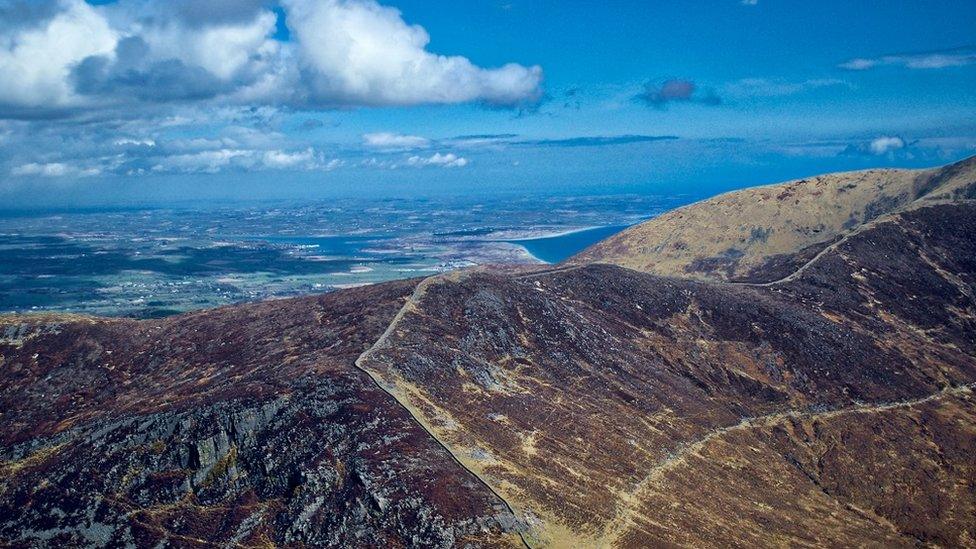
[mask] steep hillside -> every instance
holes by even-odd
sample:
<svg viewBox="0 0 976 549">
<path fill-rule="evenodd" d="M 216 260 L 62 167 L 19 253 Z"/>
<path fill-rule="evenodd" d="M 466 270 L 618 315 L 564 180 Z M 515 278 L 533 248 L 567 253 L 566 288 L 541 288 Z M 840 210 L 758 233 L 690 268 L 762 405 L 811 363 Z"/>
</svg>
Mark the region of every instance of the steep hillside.
<svg viewBox="0 0 976 549">
<path fill-rule="evenodd" d="M 591 247 L 567 262 L 571 264 L 608 263 L 659 275 L 726 281 L 771 281 L 786 275 L 841 236 L 881 216 L 928 201 L 976 197 L 976 156 L 946 167 L 926 170 L 874 170 L 824 175 L 780 184 L 735 191 L 678 209 L 636 226 Z"/>
<path fill-rule="evenodd" d="M 312 297 L 238 306 L 143 322 L 62 316 L 0 316 L 0 545 L 17 547 L 138 546 L 646 547 L 863 546 L 976 546 L 976 211 L 971 160 L 946 169 L 885 175 L 890 204 L 868 215 L 869 191 L 851 205 L 824 206 L 823 211 L 857 212 L 858 223 L 824 232 L 815 253 L 799 236 L 773 249 L 775 231 L 809 221 L 814 184 L 794 183 L 793 201 L 776 199 L 770 187 L 741 196 L 768 196 L 770 238 L 727 268 L 668 276 L 613 265 L 581 263 L 549 269 L 482 268 Z M 852 193 L 866 181 L 850 189 L 824 183 L 820 199 Z M 706 201 L 681 220 L 708 219 Z M 705 233 L 701 239 L 722 247 L 729 235 Z M 723 208 L 752 201 L 730 195 L 718 199 Z M 667 226 L 692 234 L 672 217 Z"/>
<path fill-rule="evenodd" d="M 512 515 L 501 500 L 463 468 L 400 407 L 354 366 L 355 358 L 381 334 L 418 281 L 407 281 L 322 296 L 220 309 L 157 321 L 96 320 L 73 317 L 5 317 L 0 322 L 0 545 L 17 547 L 166 546 L 381 546 L 520 545 Z"/>
</svg>

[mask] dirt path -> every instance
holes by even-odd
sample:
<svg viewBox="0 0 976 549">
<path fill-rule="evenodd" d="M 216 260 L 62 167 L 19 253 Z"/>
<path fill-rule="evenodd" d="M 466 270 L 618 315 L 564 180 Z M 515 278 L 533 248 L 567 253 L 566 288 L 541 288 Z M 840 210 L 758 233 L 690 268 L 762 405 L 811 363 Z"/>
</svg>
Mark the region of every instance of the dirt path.
<svg viewBox="0 0 976 549">
<path fill-rule="evenodd" d="M 876 413 L 915 406 L 947 396 L 972 392 L 976 383 L 947 389 L 918 399 L 874 404 L 862 404 L 819 412 L 788 411 L 756 417 L 744 418 L 738 423 L 715 429 L 694 441 L 679 447 L 654 465 L 632 490 L 621 496 L 616 518 L 608 524 L 604 531 L 605 546 L 614 546 L 639 512 L 643 494 L 668 472 L 684 463 L 688 457 L 697 454 L 713 441 L 733 432 L 772 425 L 790 419 L 806 419 L 827 418 L 860 413 Z M 457 464 L 475 477 L 505 505 L 508 511 L 518 518 L 513 506 L 481 476 L 462 462 L 449 445 L 437 437 L 409 403 L 401 400 L 396 391 L 368 368 L 369 361 L 377 351 L 390 347 L 389 340 L 405 316 L 416 309 L 432 285 L 455 282 L 480 268 L 429 277 L 421 281 L 376 342 L 356 359 L 355 366 L 369 377 L 382 390 L 396 400 L 437 443 L 448 452 Z M 822 250 L 790 274 L 778 280 L 764 283 L 706 282 L 719 285 L 724 284 L 762 288 L 775 286 L 795 280 L 826 255 L 832 253 L 854 236 L 884 223 L 892 222 L 895 215 L 887 215 L 858 226 Z M 590 264 L 559 266 L 511 276 L 516 280 L 524 280 L 582 269 Z M 521 529 L 516 526 L 516 532 L 524 545 L 530 547 Z M 942 201 L 931 201 L 915 207 L 934 206 Z"/>
<path fill-rule="evenodd" d="M 388 341 L 405 315 L 415 310 L 431 285 L 449 281 L 459 275 L 464 277 L 464 273 L 449 273 L 445 275 L 436 275 L 422 280 L 417 286 L 414 291 L 394 317 L 380 338 L 357 358 L 354 366 L 369 377 L 378 388 L 390 396 L 402 408 L 409 413 L 416 423 L 440 446 L 449 454 L 455 463 L 474 477 L 500 501 L 516 520 L 521 519 L 509 502 L 499 493 L 482 477 L 463 463 L 449 446 L 427 427 L 423 418 L 417 416 L 412 407 L 407 403 L 401 401 L 397 394 L 391 389 L 376 375 L 367 368 L 366 364 L 377 351 L 388 347 Z M 514 530 L 524 547 L 530 548 L 523 534 L 521 527 L 517 524 Z"/>
<path fill-rule="evenodd" d="M 884 403 L 859 405 L 818 412 L 789 411 L 749 418 L 743 418 L 739 423 L 715 429 L 697 440 L 682 446 L 661 460 L 649 470 L 648 474 L 623 498 L 627 505 L 617 513 L 617 517 L 606 529 L 607 546 L 614 546 L 614 542 L 622 535 L 634 516 L 638 513 L 643 493 L 657 482 L 664 474 L 685 462 L 688 457 L 698 453 L 712 441 L 732 432 L 760 427 L 767 427 L 789 419 L 822 419 L 860 413 L 876 413 L 915 406 L 945 397 L 970 393 L 976 386 L 976 382 L 952 388 L 947 387 L 936 393 L 915 399 Z"/>
</svg>

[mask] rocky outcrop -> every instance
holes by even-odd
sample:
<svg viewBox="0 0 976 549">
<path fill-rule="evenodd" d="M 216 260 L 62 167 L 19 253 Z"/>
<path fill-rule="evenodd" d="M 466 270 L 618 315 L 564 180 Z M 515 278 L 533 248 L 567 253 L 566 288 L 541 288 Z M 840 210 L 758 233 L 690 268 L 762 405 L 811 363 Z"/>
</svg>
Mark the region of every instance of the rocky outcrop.
<svg viewBox="0 0 976 549">
<path fill-rule="evenodd" d="M 378 337 L 414 286 L 416 281 L 310 298 L 229 308 L 160 321 L 87 321 L 50 317 L 14 317 L 4 320 L 2 355 L 3 445 L 0 450 L 0 539 L 13 546 L 251 546 L 271 544 L 301 546 L 413 546 L 506 545 L 518 543 L 515 520 L 502 501 L 465 470 L 394 401 L 353 365 L 356 357 Z"/>
</svg>

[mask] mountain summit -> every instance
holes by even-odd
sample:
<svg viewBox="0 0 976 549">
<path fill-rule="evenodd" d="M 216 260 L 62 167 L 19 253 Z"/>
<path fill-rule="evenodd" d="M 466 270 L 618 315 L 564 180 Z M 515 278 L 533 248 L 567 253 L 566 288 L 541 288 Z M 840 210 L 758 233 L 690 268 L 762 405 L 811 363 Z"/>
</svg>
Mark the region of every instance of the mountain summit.
<svg viewBox="0 0 976 549">
<path fill-rule="evenodd" d="M 920 207 L 941 201 L 976 198 L 976 156 L 941 168 L 922 170 L 873 170 L 825 175 L 732 192 L 668 212 L 658 217 L 630 228 L 581 252 L 568 263 L 609 263 L 653 274 L 721 281 L 759 281 L 762 276 L 771 277 L 793 272 L 795 268 L 846 234 L 896 211 Z"/>
</svg>

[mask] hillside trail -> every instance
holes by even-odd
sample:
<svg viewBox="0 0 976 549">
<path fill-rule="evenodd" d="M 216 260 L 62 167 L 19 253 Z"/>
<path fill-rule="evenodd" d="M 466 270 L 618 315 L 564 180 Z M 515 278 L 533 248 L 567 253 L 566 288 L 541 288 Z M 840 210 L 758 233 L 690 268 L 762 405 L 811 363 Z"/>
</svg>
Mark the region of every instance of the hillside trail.
<svg viewBox="0 0 976 549">
<path fill-rule="evenodd" d="M 877 413 L 893 410 L 913 407 L 943 398 L 973 393 L 976 382 L 955 387 L 946 387 L 939 391 L 919 398 L 870 404 L 863 404 L 814 412 L 793 410 L 752 417 L 742 418 L 738 423 L 714 429 L 695 441 L 685 444 L 669 454 L 652 466 L 644 478 L 635 485 L 633 489 L 621 498 L 627 504 L 617 513 L 617 517 L 609 526 L 604 537 L 609 540 L 607 546 L 612 546 L 639 511 L 643 493 L 651 488 L 664 474 L 685 462 L 692 455 L 698 454 L 711 442 L 725 435 L 738 431 L 772 426 L 787 420 L 806 420 L 829 419 L 852 414 Z"/>
<path fill-rule="evenodd" d="M 389 339 L 405 316 L 412 311 L 416 310 L 419 303 L 426 294 L 430 286 L 448 280 L 455 279 L 467 273 L 458 272 L 436 275 L 421 280 L 380 337 L 365 351 L 358 356 L 354 363 L 355 367 L 369 377 L 373 384 L 390 397 L 404 410 L 409 414 L 416 424 L 428 434 L 440 447 L 444 449 L 456 464 L 471 475 L 497 498 L 517 521 L 514 530 L 525 549 L 531 548 L 522 532 L 523 528 L 520 516 L 505 498 L 479 474 L 464 464 L 451 447 L 437 436 L 426 423 L 408 403 L 403 402 L 392 388 L 366 366 L 372 355 L 389 346 Z"/>
<path fill-rule="evenodd" d="M 943 397 L 971 392 L 976 384 L 970 384 L 951 388 L 944 388 L 940 391 L 917 399 L 869 404 L 862 404 L 818 412 L 791 410 L 756 417 L 742 418 L 738 423 L 714 429 L 695 441 L 683 445 L 663 458 L 628 492 L 619 498 L 623 504 L 605 530 L 606 546 L 614 546 L 616 541 L 639 511 L 642 493 L 650 488 L 663 474 L 684 462 L 690 456 L 701 451 L 712 441 L 732 432 L 771 425 L 789 419 L 814 419 L 861 413 L 874 413 L 915 406 Z M 406 315 L 417 310 L 420 303 L 433 285 L 452 283 L 486 269 L 476 268 L 435 275 L 421 280 L 393 318 L 379 338 L 355 360 L 355 367 L 367 375 L 376 386 L 396 401 L 433 440 L 445 450 L 458 465 L 468 472 L 501 501 L 513 517 L 520 518 L 514 507 L 483 477 L 463 463 L 450 446 L 432 431 L 409 403 L 403 402 L 392 387 L 367 367 L 368 362 L 378 352 L 390 346 L 390 340 Z M 821 259 L 861 232 L 892 221 L 896 214 L 918 207 L 934 206 L 944 202 L 960 203 L 960 201 L 931 201 L 891 213 L 854 228 L 785 277 L 774 281 L 760 283 L 703 281 L 711 284 L 766 288 L 788 283 L 796 279 Z M 572 272 L 590 266 L 581 265 L 560 266 L 511 276 L 515 280 L 528 280 L 548 275 Z M 519 524 L 515 530 L 524 546 L 530 547 Z"/>
<path fill-rule="evenodd" d="M 658 461 L 632 489 L 620 497 L 621 507 L 606 528 L 604 536 L 607 547 L 615 546 L 616 541 L 639 512 L 643 493 L 651 488 L 664 474 L 685 462 L 687 458 L 702 451 L 711 442 L 731 433 L 756 428 L 766 427 L 788 420 L 803 420 L 826 419 L 852 414 L 877 413 L 916 406 L 945 397 L 972 393 L 976 383 L 953 387 L 946 387 L 935 393 L 913 399 L 848 406 L 829 410 L 814 411 L 788 410 L 760 416 L 743 418 L 737 423 L 716 428 L 694 441 L 684 444 Z M 415 409 L 402 401 L 393 389 L 367 367 L 367 363 L 375 353 L 389 346 L 389 339 L 405 316 L 415 310 L 432 285 L 451 281 L 467 273 L 450 273 L 446 275 L 436 275 L 422 280 L 408 298 L 379 339 L 356 359 L 355 366 L 372 380 L 375 385 L 387 394 L 403 408 L 427 434 L 445 450 L 459 466 L 466 470 L 501 501 L 513 516 L 520 517 L 513 506 L 483 477 L 465 465 L 448 444 L 428 428 L 423 418 L 417 417 Z M 581 268 L 573 267 L 521 275 L 515 278 L 525 279 L 553 272 L 563 272 Z M 530 547 L 519 527 L 516 531 L 524 547 Z"/>
</svg>

